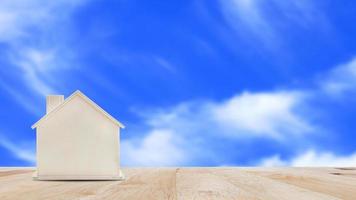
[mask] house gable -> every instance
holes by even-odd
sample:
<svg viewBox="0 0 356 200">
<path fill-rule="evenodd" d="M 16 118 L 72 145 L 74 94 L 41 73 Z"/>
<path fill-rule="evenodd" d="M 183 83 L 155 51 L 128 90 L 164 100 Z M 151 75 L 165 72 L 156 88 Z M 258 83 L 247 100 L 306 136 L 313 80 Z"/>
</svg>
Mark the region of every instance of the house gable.
<svg viewBox="0 0 356 200">
<path fill-rule="evenodd" d="M 99 113 L 103 115 L 115 124 L 117 124 L 120 128 L 124 128 L 125 126 L 114 118 L 99 106 L 94 102 L 78 90 L 75 92 L 67 98 L 66 98 L 64 102 L 49 113 L 44 116 L 34 124 L 30 127 L 33 129 L 34 129 L 44 121 L 52 116 L 53 116 L 60 110 L 69 103 L 75 98 L 80 98 L 93 108 Z"/>
</svg>

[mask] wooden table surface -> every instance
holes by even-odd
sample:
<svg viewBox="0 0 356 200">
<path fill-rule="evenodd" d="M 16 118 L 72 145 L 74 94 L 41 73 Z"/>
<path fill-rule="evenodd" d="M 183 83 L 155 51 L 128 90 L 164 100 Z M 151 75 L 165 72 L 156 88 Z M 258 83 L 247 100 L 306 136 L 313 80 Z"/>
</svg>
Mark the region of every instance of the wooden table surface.
<svg viewBox="0 0 356 200">
<path fill-rule="evenodd" d="M 38 181 L 32 180 L 33 169 L 27 168 L 0 168 L 0 200 L 15 199 L 35 200 L 48 199 L 63 199 L 67 200 L 74 199 L 134 199 L 182 199 L 186 200 L 193 199 L 245 199 L 278 200 L 283 199 L 294 200 L 314 200 L 345 199 L 356 200 L 356 168 L 228 168 L 225 167 L 221 168 L 124 168 L 123 171 L 126 176 L 126 181 Z"/>
</svg>

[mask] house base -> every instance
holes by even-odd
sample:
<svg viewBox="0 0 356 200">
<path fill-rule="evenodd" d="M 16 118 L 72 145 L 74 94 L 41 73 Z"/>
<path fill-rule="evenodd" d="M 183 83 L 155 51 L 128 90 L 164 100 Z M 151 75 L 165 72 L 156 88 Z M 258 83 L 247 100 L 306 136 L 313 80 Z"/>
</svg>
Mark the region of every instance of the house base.
<svg viewBox="0 0 356 200">
<path fill-rule="evenodd" d="M 100 180 L 121 180 L 119 181 L 125 180 L 125 177 L 121 170 L 120 171 L 118 176 L 114 176 L 96 175 L 38 175 L 37 171 L 36 170 L 32 176 L 33 180 L 41 180 L 39 181 L 46 180 L 54 180 L 52 181 L 59 180 Z"/>
</svg>

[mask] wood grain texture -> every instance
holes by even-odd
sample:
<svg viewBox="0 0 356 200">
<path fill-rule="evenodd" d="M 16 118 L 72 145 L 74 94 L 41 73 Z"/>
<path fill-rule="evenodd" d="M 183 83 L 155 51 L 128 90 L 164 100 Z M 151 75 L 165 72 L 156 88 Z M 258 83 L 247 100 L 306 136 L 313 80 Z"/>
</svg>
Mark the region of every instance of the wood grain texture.
<svg viewBox="0 0 356 200">
<path fill-rule="evenodd" d="M 31 176 L 34 170 L 29 168 L 0 168 L 0 200 L 15 199 L 25 199 L 29 200 L 34 199 L 38 200 L 45 199 L 79 199 L 83 200 L 104 199 L 206 199 L 244 199 L 248 200 L 252 199 L 275 200 L 311 199 L 316 200 L 321 199 L 325 200 L 338 199 L 352 200 L 356 199 L 356 168 L 227 168 L 124 168 L 123 170 L 127 178 L 125 181 L 34 181 Z"/>
</svg>

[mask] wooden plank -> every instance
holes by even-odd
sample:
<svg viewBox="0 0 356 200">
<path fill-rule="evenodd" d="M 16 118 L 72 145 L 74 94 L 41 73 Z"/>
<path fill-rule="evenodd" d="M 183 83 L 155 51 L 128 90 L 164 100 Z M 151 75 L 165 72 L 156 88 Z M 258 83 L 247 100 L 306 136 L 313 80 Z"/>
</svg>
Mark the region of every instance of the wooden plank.
<svg viewBox="0 0 356 200">
<path fill-rule="evenodd" d="M 124 170 L 129 174 L 126 174 L 127 180 L 122 182 L 116 187 L 112 187 L 102 193 L 98 193 L 101 199 L 134 199 L 165 199 L 169 200 L 172 199 L 176 199 L 176 189 L 175 185 L 176 173 L 176 168 L 166 169 L 159 169 L 161 168 L 153 169 L 149 169 L 147 168 L 143 170 L 141 169 L 128 170 Z"/>
<path fill-rule="evenodd" d="M 288 168 L 276 168 L 274 169 L 264 170 L 258 169 L 260 170 L 252 169 L 248 172 L 258 175 L 266 177 L 293 185 L 310 190 L 334 196 L 342 199 L 349 200 L 356 200 L 356 180 L 356 168 L 312 168 L 314 169 L 306 168 L 296 168 L 292 169 Z"/>
<path fill-rule="evenodd" d="M 245 171 L 235 168 L 226 168 L 204 169 L 195 168 L 191 169 L 186 169 L 181 172 L 180 176 L 177 176 L 177 190 L 181 192 L 179 197 L 183 199 L 205 199 L 208 197 L 204 194 L 209 194 L 215 198 L 213 199 L 259 199 L 261 198 L 266 200 L 291 199 L 310 199 L 319 200 L 339 199 L 335 197 L 291 185 L 263 177 L 254 175 Z M 216 180 L 220 180 L 218 184 L 216 184 Z M 178 186 L 184 186 L 184 188 L 179 188 Z M 190 181 L 194 178 L 194 182 Z M 181 181 L 184 183 L 179 183 Z"/>
<path fill-rule="evenodd" d="M 123 170 L 127 178 L 125 181 L 34 181 L 31 177 L 34 169 L 24 168 L 0 168 L 0 200 L 25 199 L 56 199 L 83 199 L 87 200 L 100 199 L 201 199 L 261 199 L 265 200 L 272 199 L 286 199 L 290 200 L 297 199 L 321 199 L 325 200 L 334 199 L 356 199 L 356 169 L 352 168 L 343 169 L 331 168 L 127 168 Z"/>
</svg>

